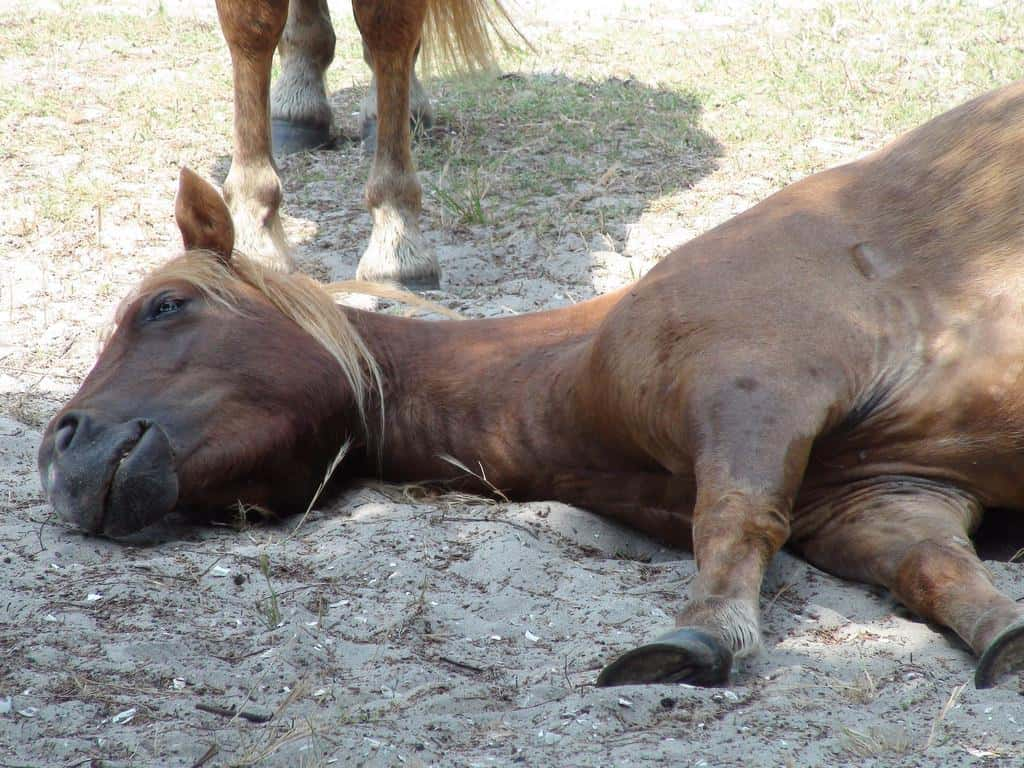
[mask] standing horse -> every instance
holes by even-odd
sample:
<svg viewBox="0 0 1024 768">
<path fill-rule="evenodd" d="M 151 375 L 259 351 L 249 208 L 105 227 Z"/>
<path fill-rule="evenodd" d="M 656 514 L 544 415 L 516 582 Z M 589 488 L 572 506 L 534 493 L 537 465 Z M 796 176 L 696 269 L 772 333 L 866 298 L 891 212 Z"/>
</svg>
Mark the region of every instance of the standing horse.
<svg viewBox="0 0 1024 768">
<path fill-rule="evenodd" d="M 332 117 L 326 96 L 325 73 L 334 56 L 335 37 L 326 0 L 217 0 L 218 17 L 231 54 L 234 86 L 234 151 L 224 189 L 241 248 L 288 272 L 294 268 L 278 215 L 283 191 L 272 154 L 320 147 L 330 140 Z M 420 233 L 421 191 L 411 153 L 410 117 L 423 124 L 430 121 L 430 104 L 413 70 L 423 37 L 440 56 L 482 65 L 490 61 L 491 51 L 487 28 L 506 14 L 497 0 L 352 0 L 353 12 L 363 40 L 364 57 L 374 74 L 363 110 L 363 136 L 375 152 L 365 195 L 372 221 L 371 240 L 359 263 L 357 277 L 368 280 L 394 280 L 416 288 L 438 287 L 440 268 Z M 271 68 L 275 47 L 281 55 L 281 76 L 270 93 Z"/>
<path fill-rule="evenodd" d="M 674 631 L 617 659 L 600 674 L 599 684 L 659 682 L 717 683 L 727 680 L 733 657 L 752 652 L 760 643 L 759 594 L 766 565 L 784 544 L 829 573 L 886 587 L 913 612 L 954 630 L 980 658 L 975 677 L 980 688 L 1024 667 L 1024 607 L 996 589 L 968 539 L 988 505 L 1024 510 L 1024 164 L 1024 81 L 944 114 L 862 160 L 809 177 L 681 247 L 634 285 L 573 307 L 516 317 L 450 323 L 399 318 L 335 306 L 326 291 L 305 277 L 274 272 L 236 254 L 229 210 L 210 185 L 183 171 L 176 213 L 187 253 L 151 274 L 122 304 L 116 329 L 80 390 L 46 428 L 39 458 L 43 487 L 60 515 L 89 531 L 118 536 L 140 529 L 176 509 L 207 515 L 240 502 L 287 514 L 305 507 L 343 443 L 352 445 L 336 476 L 468 484 L 442 456 L 484 468 L 489 482 L 513 499 L 560 499 L 621 521 L 673 545 L 692 546 L 699 569 Z"/>
</svg>

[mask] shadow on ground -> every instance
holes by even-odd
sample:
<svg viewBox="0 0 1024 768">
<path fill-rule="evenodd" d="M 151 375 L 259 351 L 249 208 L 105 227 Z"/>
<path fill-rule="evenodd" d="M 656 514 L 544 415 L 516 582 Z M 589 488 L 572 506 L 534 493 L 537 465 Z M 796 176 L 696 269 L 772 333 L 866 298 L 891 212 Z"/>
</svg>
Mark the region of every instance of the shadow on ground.
<svg viewBox="0 0 1024 768">
<path fill-rule="evenodd" d="M 686 190 L 713 169 L 722 147 L 700 125 L 701 101 L 695 92 L 656 88 L 632 79 L 578 80 L 561 75 L 510 73 L 428 82 L 435 99 L 435 127 L 415 140 L 414 154 L 424 192 L 421 224 L 446 273 L 444 289 L 460 298 L 501 298 L 509 311 L 522 312 L 589 297 L 637 278 L 670 249 L 656 238 L 633 239 L 645 216 L 673 217 Z M 370 222 L 362 196 L 371 163 L 359 144 L 357 118 L 363 88 L 343 88 L 330 96 L 339 136 L 335 148 L 279 158 L 291 238 L 302 267 L 320 278 L 350 278 L 370 232 Z M 223 156 L 207 172 L 222 183 L 230 162 Z"/>
</svg>

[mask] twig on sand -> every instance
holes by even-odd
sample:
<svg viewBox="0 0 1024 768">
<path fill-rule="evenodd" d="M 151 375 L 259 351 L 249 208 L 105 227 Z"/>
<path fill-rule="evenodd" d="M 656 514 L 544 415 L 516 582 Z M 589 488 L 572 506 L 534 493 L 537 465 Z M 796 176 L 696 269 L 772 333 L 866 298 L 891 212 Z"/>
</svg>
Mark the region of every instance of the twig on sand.
<svg viewBox="0 0 1024 768">
<path fill-rule="evenodd" d="M 439 656 L 438 660 L 459 668 L 479 673 L 485 672 L 487 670 L 481 667 L 444 656 Z"/>
<path fill-rule="evenodd" d="M 219 753 L 219 745 L 213 742 L 207 750 L 190 768 L 201 768 L 215 756 Z"/>
<path fill-rule="evenodd" d="M 250 710 L 238 710 L 233 706 L 227 707 L 200 702 L 195 705 L 196 709 L 202 711 L 226 717 L 235 718 L 241 718 L 254 723 L 264 723 L 268 722 L 273 718 L 273 714 L 254 712 Z"/>
<path fill-rule="evenodd" d="M 793 582 L 787 582 L 780 587 L 772 597 L 763 612 L 765 615 L 769 613 L 779 598 L 795 585 Z"/>
</svg>

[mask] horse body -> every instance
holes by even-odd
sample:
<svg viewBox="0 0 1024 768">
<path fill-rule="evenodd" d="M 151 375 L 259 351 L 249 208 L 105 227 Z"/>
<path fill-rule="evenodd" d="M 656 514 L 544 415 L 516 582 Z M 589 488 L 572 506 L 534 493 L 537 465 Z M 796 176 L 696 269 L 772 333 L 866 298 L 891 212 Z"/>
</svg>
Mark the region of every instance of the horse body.
<svg viewBox="0 0 1024 768">
<path fill-rule="evenodd" d="M 346 435 L 356 442 L 340 473 L 498 489 L 513 498 L 554 498 L 591 509 L 695 551 L 699 571 L 673 633 L 623 655 L 603 671 L 598 683 L 670 682 L 715 683 L 727 678 L 733 656 L 751 652 L 759 645 L 759 593 L 765 566 L 784 544 L 827 571 L 886 587 L 918 614 L 952 628 L 981 657 L 975 682 L 984 687 L 1024 665 L 1024 608 L 996 590 L 968 540 L 986 505 L 1024 508 L 1024 322 L 1021 208 L 1024 178 L 1017 165 L 1024 127 L 1024 85 L 1019 84 L 969 102 L 861 160 L 803 180 L 677 250 L 632 287 L 572 307 L 513 318 L 436 323 L 334 308 L 341 332 L 365 345 L 354 364 L 335 354 L 348 384 L 330 384 L 338 366 L 301 333 L 302 314 L 269 298 L 306 278 L 273 276 L 270 291 L 253 287 L 263 273 L 232 254 L 230 215 L 211 188 L 185 173 L 177 212 L 186 245 L 214 252 L 187 254 L 179 264 L 209 264 L 244 283 L 229 311 L 195 287 L 167 281 L 190 268 L 166 267 L 141 288 L 82 390 L 49 426 L 39 458 L 45 486 L 59 512 L 88 528 L 114 533 L 160 517 L 176 504 L 157 464 L 172 454 L 179 498 L 212 508 L 230 498 L 271 507 L 280 504 L 259 472 L 296 473 L 286 487 L 292 506 L 305 502 Z M 200 423 L 167 405 L 167 393 L 206 375 L 213 397 Z M 88 461 L 102 463 L 116 493 L 73 493 Z M 103 414 L 113 438 L 76 442 L 89 414 Z M 139 449 L 119 432 L 132 419 L 145 419 Z M 372 367 L 367 398 L 352 394 L 357 368 Z M 167 295 L 183 304 L 164 319 L 151 306 Z M 183 453 L 182 418 L 204 437 Z M 133 462 L 148 468 L 149 486 L 122 469 Z M 232 435 L 242 428 L 257 430 L 257 450 Z M 114 459 L 88 458 L 90 446 L 110 444 Z M 280 329 L 286 341 L 263 350 L 252 339 L 271 339 Z M 235 370 L 224 370 L 225 350 L 238 348 Z M 130 502 L 134 482 L 150 510 Z M 116 525 L 126 498 L 132 525 Z M 192 344 L 187 367 L 178 350 Z M 196 329 L 220 328 L 209 340 Z"/>
</svg>

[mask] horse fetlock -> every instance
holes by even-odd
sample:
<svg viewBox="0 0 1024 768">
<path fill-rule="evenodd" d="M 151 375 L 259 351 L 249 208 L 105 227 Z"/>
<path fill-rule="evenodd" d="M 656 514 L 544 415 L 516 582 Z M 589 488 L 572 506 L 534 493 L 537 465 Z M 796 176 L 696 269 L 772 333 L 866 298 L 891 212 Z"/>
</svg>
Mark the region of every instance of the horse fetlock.
<svg viewBox="0 0 1024 768">
<path fill-rule="evenodd" d="M 287 272 L 294 271 L 295 265 L 279 215 L 279 205 L 267 205 L 266 198 L 280 200 L 280 187 L 276 186 L 276 195 L 269 187 L 264 187 L 266 194 L 252 195 L 239 193 L 229 194 L 229 186 L 225 181 L 225 197 L 235 228 L 235 248 L 268 267 Z"/>
<path fill-rule="evenodd" d="M 376 281 L 395 281 L 411 287 L 426 289 L 439 287 L 440 268 L 435 256 L 428 248 L 420 232 L 415 216 L 389 205 L 383 205 L 371 210 L 373 225 L 370 241 L 360 261 L 356 279 Z"/>
<path fill-rule="evenodd" d="M 969 637 L 964 638 L 976 653 L 983 654 L 1010 628 L 1024 623 L 1024 607 L 1007 598 L 1003 603 L 996 605 L 981 613 L 975 621 L 969 632 Z"/>
<path fill-rule="evenodd" d="M 676 626 L 681 627 L 698 627 L 719 640 L 736 657 L 748 656 L 758 651 L 762 644 L 759 615 L 756 607 L 741 599 L 709 597 L 691 601 L 676 619 Z"/>
<path fill-rule="evenodd" d="M 333 121 L 332 113 L 327 99 L 323 73 L 309 62 L 301 59 L 292 59 L 282 71 L 271 92 L 271 115 L 273 119 L 313 126 L 325 126 L 329 131 Z"/>
</svg>

